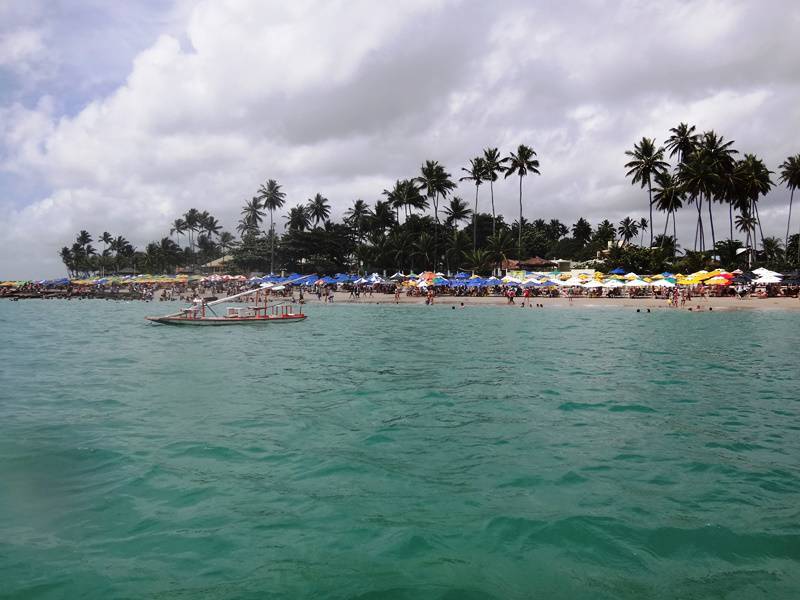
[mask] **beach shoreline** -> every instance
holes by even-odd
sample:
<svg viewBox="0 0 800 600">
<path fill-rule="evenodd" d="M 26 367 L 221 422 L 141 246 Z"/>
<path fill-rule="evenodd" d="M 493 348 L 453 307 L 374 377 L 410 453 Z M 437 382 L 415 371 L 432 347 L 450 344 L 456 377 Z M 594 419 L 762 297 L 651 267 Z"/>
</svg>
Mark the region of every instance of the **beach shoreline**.
<svg viewBox="0 0 800 600">
<path fill-rule="evenodd" d="M 595 298 L 576 296 L 571 300 L 566 297 L 534 297 L 527 300 L 516 296 L 514 304 L 509 304 L 507 298 L 499 296 L 437 296 L 433 305 L 460 307 L 463 303 L 464 307 L 489 306 L 515 308 L 521 308 L 524 300 L 526 310 L 532 304 L 531 310 L 537 309 L 537 304 L 545 308 L 569 309 L 574 308 L 606 308 L 679 310 L 688 311 L 689 307 L 694 311 L 699 306 L 701 311 L 737 311 L 741 310 L 770 311 L 780 310 L 793 311 L 800 311 L 800 298 L 762 298 L 748 297 L 741 299 L 729 297 L 694 298 L 683 307 L 675 308 L 669 305 L 667 300 L 656 298 Z M 334 304 L 361 305 L 425 305 L 425 297 L 401 295 L 397 302 L 392 295 L 382 294 L 354 299 L 348 298 L 346 293 L 338 292 L 334 298 Z M 305 301 L 306 305 L 325 305 L 326 303 L 306 294 Z"/>
</svg>

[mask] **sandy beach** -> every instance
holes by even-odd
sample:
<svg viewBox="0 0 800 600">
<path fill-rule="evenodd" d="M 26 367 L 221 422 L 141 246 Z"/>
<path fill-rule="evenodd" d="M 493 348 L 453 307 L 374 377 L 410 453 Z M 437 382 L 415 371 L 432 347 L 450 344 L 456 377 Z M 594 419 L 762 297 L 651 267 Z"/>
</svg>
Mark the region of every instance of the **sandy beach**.
<svg viewBox="0 0 800 600">
<path fill-rule="evenodd" d="M 729 311 L 736 310 L 783 310 L 800 311 L 800 298 L 763 298 L 749 297 L 742 299 L 731 297 L 712 297 L 710 298 L 694 298 L 679 310 L 697 309 Z M 540 297 L 531 299 L 534 305 L 541 304 L 545 308 L 600 308 L 651 309 L 676 310 L 668 305 L 667 300 L 651 298 L 591 298 L 587 297 L 559 298 Z M 524 299 L 518 296 L 513 304 L 509 304 L 506 298 L 498 296 L 478 297 L 440 296 L 435 298 L 435 304 L 459 307 L 462 303 L 466 306 L 493 306 L 515 308 L 520 308 Z M 357 300 L 350 298 L 348 292 L 336 292 L 334 303 L 340 304 L 396 304 L 394 297 L 388 294 L 376 294 L 372 297 L 363 297 Z M 398 304 L 409 305 L 425 305 L 425 297 L 401 295 Z M 305 300 L 307 304 L 323 304 L 314 296 L 307 294 Z"/>
</svg>

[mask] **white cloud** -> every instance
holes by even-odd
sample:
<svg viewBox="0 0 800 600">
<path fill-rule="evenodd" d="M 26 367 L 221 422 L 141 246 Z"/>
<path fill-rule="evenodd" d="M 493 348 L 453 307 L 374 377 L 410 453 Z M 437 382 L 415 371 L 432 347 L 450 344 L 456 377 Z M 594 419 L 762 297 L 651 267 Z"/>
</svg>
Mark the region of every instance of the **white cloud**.
<svg viewBox="0 0 800 600">
<path fill-rule="evenodd" d="M 577 7 L 508 2 L 501 11 L 475 2 L 274 2 L 232 1 L 177 2 L 160 33 L 147 43 L 126 41 L 126 48 L 143 47 L 130 58 L 130 71 L 117 86 L 67 114 L 46 87 L 35 105 L 16 102 L 0 108 L 0 168 L 18 179 L 45 183 L 49 192 L 24 203 L 0 187 L 0 213 L 9 233 L 0 242 L 0 277 L 59 274 L 57 252 L 80 228 L 123 234 L 138 245 L 167 234 L 170 221 L 191 206 L 212 211 L 232 230 L 241 205 L 267 176 L 279 179 L 288 193 L 289 206 L 322 191 L 340 215 L 356 196 L 373 202 L 395 179 L 414 175 L 424 159 L 440 159 L 456 177 L 468 159 L 489 145 L 508 151 L 520 143 L 531 143 L 539 153 L 543 175 L 525 181 L 526 216 L 571 220 L 646 214 L 644 195 L 624 179 L 624 151 L 643 135 L 665 139 L 668 129 L 683 120 L 717 130 L 745 150 L 762 154 L 772 166 L 797 149 L 791 133 L 800 127 L 798 83 L 791 60 L 800 50 L 794 27 L 799 10 L 789 1 L 771 9 L 744 2 L 628 3 L 617 5 L 588 1 Z M 16 55 L 34 67 L 43 49 L 28 21 L 0 41 L 0 66 Z M 510 222 L 517 213 L 516 184 L 508 182 L 496 185 L 495 202 Z M 765 203 L 766 224 L 777 228 L 782 218 L 782 195 Z M 88 64 L 87 77 L 104 81 Z M 471 197 L 471 188 L 462 185 L 461 195 Z"/>
</svg>

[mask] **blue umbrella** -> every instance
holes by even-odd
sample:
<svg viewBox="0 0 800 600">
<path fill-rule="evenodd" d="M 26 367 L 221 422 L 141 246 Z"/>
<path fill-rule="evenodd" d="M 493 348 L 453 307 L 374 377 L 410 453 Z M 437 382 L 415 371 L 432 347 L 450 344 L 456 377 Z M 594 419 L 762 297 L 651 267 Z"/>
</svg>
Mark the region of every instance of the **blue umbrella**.
<svg viewBox="0 0 800 600">
<path fill-rule="evenodd" d="M 610 274 L 619 275 L 623 275 L 627 272 L 625 270 L 619 267 L 615 269 L 611 271 L 610 270 Z"/>
</svg>

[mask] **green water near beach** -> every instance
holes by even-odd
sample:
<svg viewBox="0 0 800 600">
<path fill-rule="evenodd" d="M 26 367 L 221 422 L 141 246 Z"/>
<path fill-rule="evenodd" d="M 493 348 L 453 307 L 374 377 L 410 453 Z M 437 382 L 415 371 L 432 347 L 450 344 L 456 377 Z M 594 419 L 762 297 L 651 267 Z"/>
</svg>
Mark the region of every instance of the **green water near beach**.
<svg viewBox="0 0 800 600">
<path fill-rule="evenodd" d="M 639 313 L 629 309 L 542 309 L 424 306 L 310 306 L 305 323 L 259 327 L 186 329 L 145 324 L 143 315 L 169 311 L 175 305 L 89 301 L 0 302 L 0 594 L 5 598 L 327 598 L 337 599 L 618 598 L 800 598 L 800 314 L 787 312 Z"/>
</svg>

